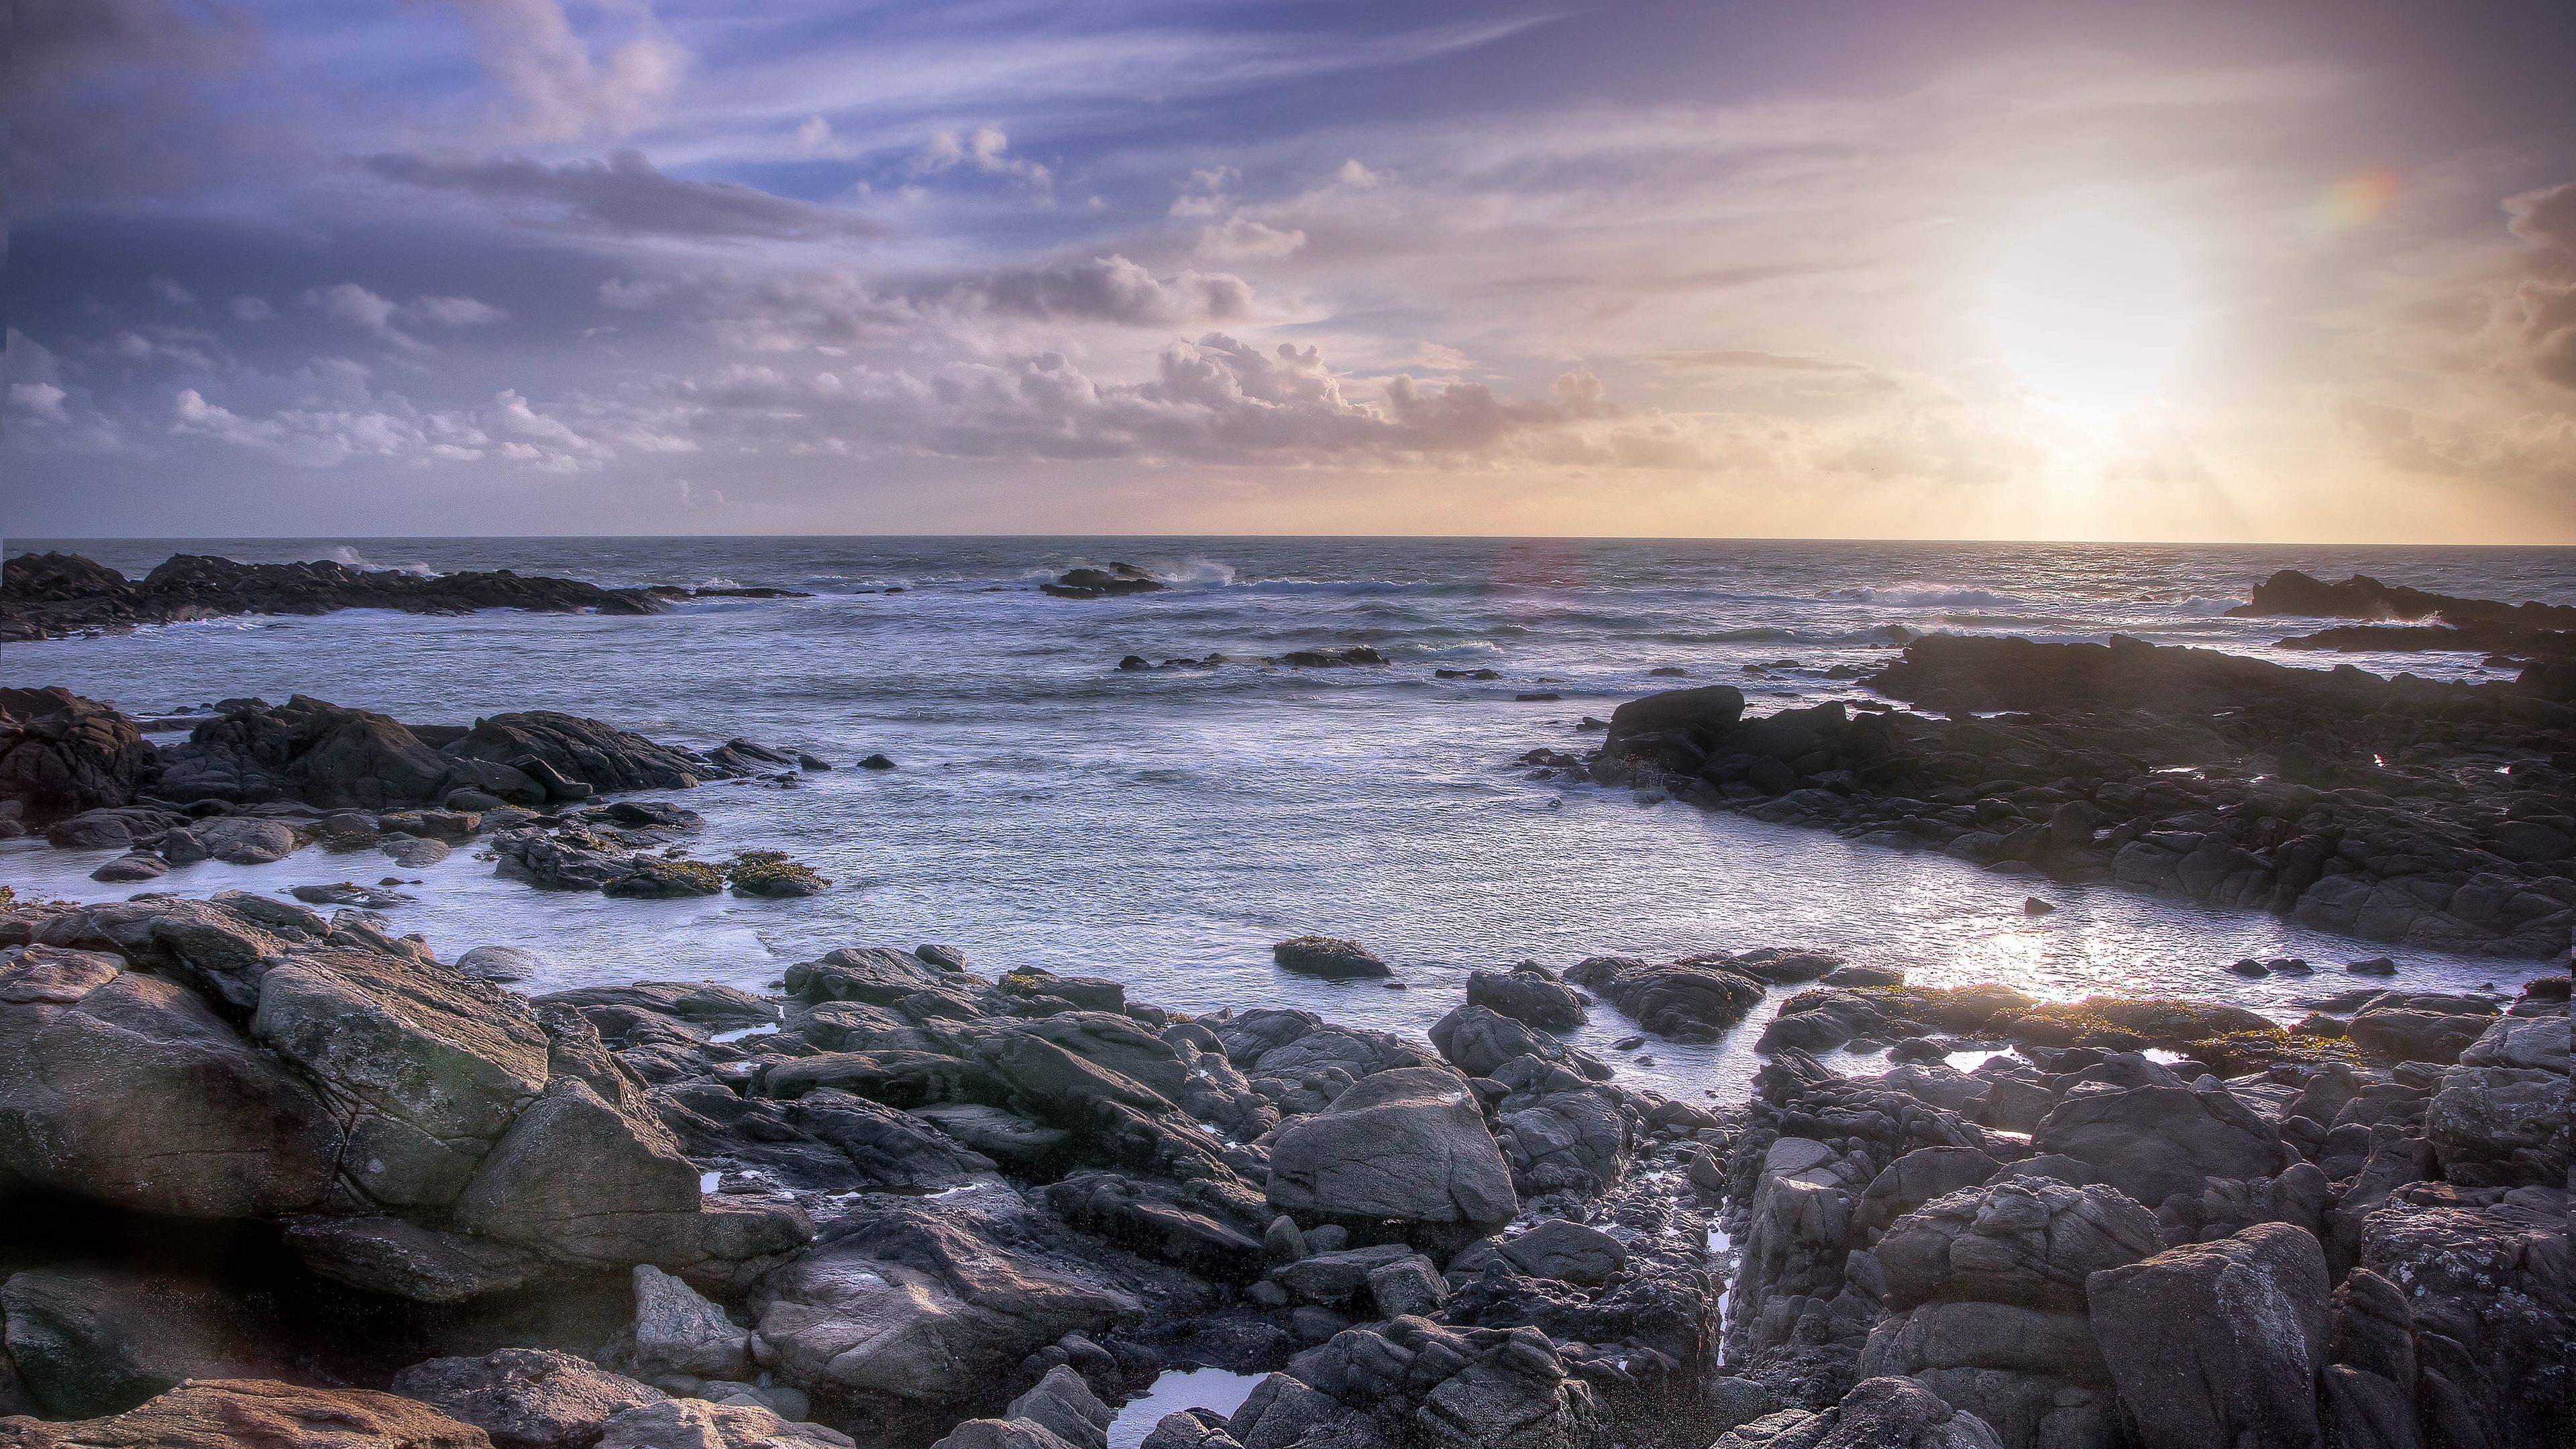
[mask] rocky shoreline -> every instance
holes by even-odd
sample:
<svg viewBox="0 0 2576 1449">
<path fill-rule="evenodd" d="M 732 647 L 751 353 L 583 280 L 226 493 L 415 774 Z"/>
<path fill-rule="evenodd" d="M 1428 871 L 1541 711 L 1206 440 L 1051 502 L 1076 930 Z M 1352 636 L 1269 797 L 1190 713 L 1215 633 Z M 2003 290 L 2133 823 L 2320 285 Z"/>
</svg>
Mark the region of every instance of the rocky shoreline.
<svg viewBox="0 0 2576 1449">
<path fill-rule="evenodd" d="M 2559 1443 L 2570 1426 L 2563 1346 L 2576 1326 L 2569 1256 L 2566 978 L 2544 978 L 2515 1001 L 2376 994 L 2338 1035 L 2283 1032 L 2232 1008 L 2101 1000 L 2053 1008 L 2006 991 L 1863 984 L 1830 958 L 1794 951 L 1477 973 L 1427 1042 L 1257 1006 L 1193 1019 L 1128 999 L 1120 982 L 1020 969 L 983 976 L 953 947 L 845 948 L 789 968 L 767 995 L 679 981 L 518 996 L 347 909 L 332 916 L 240 892 L 90 906 L 12 902 L 0 920 L 0 1212 L 12 1224 L 0 1308 L 0 1443 L 182 1444 L 209 1425 L 257 1426 L 276 1445 L 1103 1447 L 1113 1408 L 1179 1365 L 1266 1375 L 1235 1410 L 1172 1413 L 1146 1442 L 1160 1449 L 1320 1446 L 2040 1446 Z M 1772 1022 L 1753 1100 L 1704 1106 L 1618 1085 L 1616 1070 L 1553 1036 L 1600 1009 L 1675 1028 L 1653 1004 L 1721 982 L 1750 1000 L 1823 974 Z M 1838 1076 L 1812 1053 L 1865 1037 L 1896 1044 L 1883 1076 Z M 2010 1048 L 1963 1073 L 1949 1052 Z"/>
<path fill-rule="evenodd" d="M 2322 931 L 2426 949 L 2527 959 L 2565 959 L 2576 914 L 2576 822 L 2568 804 L 2576 767 L 2576 712 L 2542 664 L 2514 683 L 2463 684 L 2380 677 L 2347 667 L 2326 673 L 2117 637 L 2108 646 L 1940 635 L 1911 642 L 1900 658 L 1859 682 L 1914 709 L 1834 703 L 1746 719 L 1742 693 L 1726 685 L 1665 692 L 1621 705 L 1590 755 L 1538 749 L 1523 759 L 1544 771 L 1616 784 L 1900 849 L 1935 850 L 1997 870 L 2070 882 L 2102 882 L 2234 908 L 2270 910 Z"/>
<path fill-rule="evenodd" d="M 624 899 L 714 894 L 787 897 L 815 894 L 830 880 L 775 851 L 745 851 L 726 863 L 691 860 L 685 838 L 704 823 L 697 812 L 663 802 L 590 803 L 608 791 L 685 790 L 716 779 L 792 786 L 804 774 L 833 768 L 812 754 L 777 750 L 740 738 L 703 753 L 660 744 L 595 720 L 545 711 L 493 715 L 466 726 L 414 725 L 300 696 L 276 707 L 258 699 L 226 701 L 209 715 L 153 723 L 190 728 L 184 742 L 156 747 L 138 723 L 108 706 L 61 691 L 0 689 L 0 839 L 39 831 L 58 849 L 121 848 L 127 853 L 92 872 L 100 882 L 141 884 L 206 859 L 245 865 L 278 862 L 313 844 L 336 856 L 375 849 L 400 868 L 434 865 L 455 847 L 481 841 L 498 874 L 549 890 L 593 890 Z M 355 881 L 294 888 L 310 904 L 369 904 L 368 888 Z"/>
</svg>

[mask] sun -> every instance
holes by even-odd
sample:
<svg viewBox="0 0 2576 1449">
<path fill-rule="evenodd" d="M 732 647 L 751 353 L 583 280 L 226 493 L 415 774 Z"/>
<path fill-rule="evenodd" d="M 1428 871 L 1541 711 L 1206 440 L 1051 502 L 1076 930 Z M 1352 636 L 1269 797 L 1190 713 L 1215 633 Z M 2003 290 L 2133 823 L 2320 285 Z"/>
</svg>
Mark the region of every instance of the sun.
<svg viewBox="0 0 2576 1449">
<path fill-rule="evenodd" d="M 2113 422 L 2154 401 L 2190 332 L 2192 315 L 2179 251 L 2167 237 L 2118 213 L 2097 211 L 2062 215 L 2021 236 L 2001 255 L 1988 291 L 1989 322 L 2002 359 L 2025 387 L 2046 405 L 2081 417 Z"/>
</svg>

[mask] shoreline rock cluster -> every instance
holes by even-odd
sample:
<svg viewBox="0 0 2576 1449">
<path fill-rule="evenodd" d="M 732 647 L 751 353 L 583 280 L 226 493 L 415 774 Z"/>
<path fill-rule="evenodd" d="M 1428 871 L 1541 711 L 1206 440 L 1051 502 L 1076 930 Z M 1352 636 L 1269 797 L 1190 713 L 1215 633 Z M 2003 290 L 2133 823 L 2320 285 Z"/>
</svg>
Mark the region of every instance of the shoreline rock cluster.
<svg viewBox="0 0 2576 1449">
<path fill-rule="evenodd" d="M 176 554 L 138 581 L 78 554 L 21 554 L 0 565 L 0 642 L 22 642 L 245 614 L 316 615 L 350 608 L 379 608 L 419 614 L 456 615 L 494 607 L 553 613 L 651 614 L 665 612 L 677 601 L 695 597 L 804 597 L 791 590 L 764 588 L 604 587 L 584 581 L 518 574 L 508 569 L 428 575 L 404 570 L 367 570 L 328 560 L 277 564 L 247 564 L 212 556 Z"/>
<path fill-rule="evenodd" d="M 783 897 L 812 894 L 830 881 L 776 852 L 749 851 L 723 863 L 691 861 L 678 838 L 703 824 L 697 812 L 663 802 L 589 803 L 610 792 L 689 789 L 708 779 L 795 779 L 828 763 L 737 739 L 704 753 L 666 746 L 595 720 L 541 710 L 494 715 L 465 726 L 414 725 L 300 696 L 276 707 L 257 699 L 229 701 L 195 722 L 186 741 L 156 748 L 136 722 L 107 706 L 56 689 L 0 691 L 0 837 L 39 831 L 57 848 L 126 850 L 92 874 L 103 882 L 144 883 L 205 859 L 253 865 L 280 861 L 315 843 L 336 854 L 376 849 L 394 866 L 416 869 L 437 863 L 456 846 L 484 838 L 502 875 L 551 889 L 593 889 L 628 898 L 710 894 L 730 886 L 737 895 Z"/>
<path fill-rule="evenodd" d="M 1829 704 L 1745 719 L 1742 693 L 1723 685 L 1671 691 L 1621 705 L 1592 756 L 1533 750 L 1526 763 L 1897 848 L 1935 850 L 1997 870 L 2176 895 L 2223 907 L 2270 910 L 2322 931 L 2429 949 L 2535 959 L 2565 958 L 2576 913 L 2576 831 L 2567 782 L 2576 775 L 2576 707 L 2518 683 L 2448 684 L 2342 668 L 2327 673 L 2118 637 L 2107 646 L 1943 635 L 1922 639 L 1862 683 L 1915 709 Z"/>
<path fill-rule="evenodd" d="M 1275 1007 L 1192 1019 L 1127 999 L 1122 983 L 1027 969 L 982 976 L 952 947 L 844 948 L 789 968 L 769 995 L 687 981 L 520 996 L 387 935 L 363 911 L 314 912 L 235 892 L 213 900 L 0 907 L 0 1212 L 18 1230 L 0 1283 L 0 1443 L 183 1443 L 208 1425 L 259 1426 L 264 1443 L 351 1446 L 1101 1448 L 1113 1413 L 1178 1365 L 1267 1375 L 1233 1412 L 1169 1414 L 1145 1441 L 1155 1449 L 1732 1449 L 1788 1444 L 2117 1449 L 2130 1443 L 2404 1445 L 2559 1442 L 2571 1423 L 2563 1352 L 2576 1304 L 2565 1237 L 2569 1159 L 2566 978 L 2541 983 L 2469 1031 L 2360 1030 L 2372 1013 L 2442 1015 L 2383 1000 L 2347 1038 L 2303 1057 L 2276 1032 L 2269 1057 L 2218 1006 L 2106 1000 L 2051 1009 L 1992 986 L 1948 991 L 1833 979 L 1848 969 L 1812 952 L 1765 948 L 1672 971 L 1804 985 L 1768 1033 L 1753 1098 L 1700 1106 L 1620 1086 L 1615 1071 L 1554 1036 L 1594 1003 L 1535 964 L 1472 976 L 1426 1042 Z M 1828 1072 L 1798 1041 L 1902 1038 L 1875 1078 Z M 1653 990 L 1659 967 L 1609 961 L 1579 973 L 1623 997 Z M 1942 1054 L 1969 1036 L 2021 1044 L 1969 1073 Z"/>
</svg>

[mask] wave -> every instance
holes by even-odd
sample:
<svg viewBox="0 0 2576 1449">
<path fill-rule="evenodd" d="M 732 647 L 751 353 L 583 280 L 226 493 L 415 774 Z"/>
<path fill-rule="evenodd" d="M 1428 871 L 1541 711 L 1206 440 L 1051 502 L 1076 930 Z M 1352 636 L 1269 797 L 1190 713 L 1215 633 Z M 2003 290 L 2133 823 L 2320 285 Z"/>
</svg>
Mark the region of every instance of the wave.
<svg viewBox="0 0 2576 1449">
<path fill-rule="evenodd" d="M 442 576 L 440 571 L 423 562 L 397 563 L 389 564 L 369 560 L 353 547 L 342 545 L 327 550 L 325 556 L 329 560 L 353 568 L 369 571 L 402 573 L 424 578 L 434 578 Z"/>
</svg>

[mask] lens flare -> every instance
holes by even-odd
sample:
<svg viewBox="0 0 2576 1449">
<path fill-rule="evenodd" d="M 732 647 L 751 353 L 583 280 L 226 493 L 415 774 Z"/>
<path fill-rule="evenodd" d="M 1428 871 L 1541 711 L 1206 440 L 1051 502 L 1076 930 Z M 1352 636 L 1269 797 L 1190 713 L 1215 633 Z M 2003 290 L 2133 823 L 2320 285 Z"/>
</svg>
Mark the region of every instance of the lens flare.
<svg viewBox="0 0 2576 1449">
<path fill-rule="evenodd" d="M 2382 167 L 2362 171 L 2330 183 L 2321 199 L 2322 212 L 2329 225 L 2344 228 L 2360 226 L 2376 219 L 2392 205 L 2402 188 L 2402 178 L 2396 170 Z"/>
</svg>

